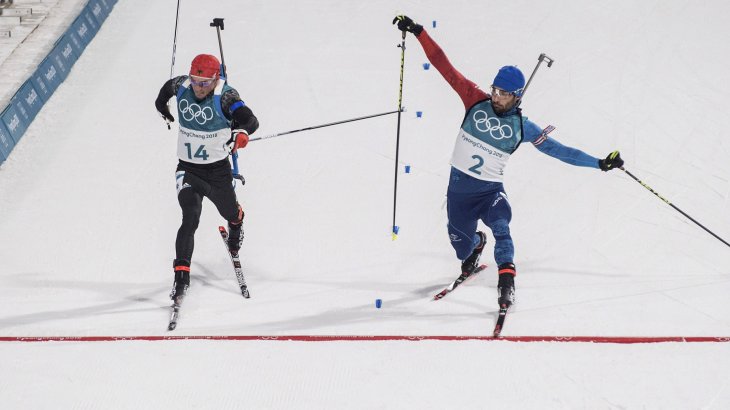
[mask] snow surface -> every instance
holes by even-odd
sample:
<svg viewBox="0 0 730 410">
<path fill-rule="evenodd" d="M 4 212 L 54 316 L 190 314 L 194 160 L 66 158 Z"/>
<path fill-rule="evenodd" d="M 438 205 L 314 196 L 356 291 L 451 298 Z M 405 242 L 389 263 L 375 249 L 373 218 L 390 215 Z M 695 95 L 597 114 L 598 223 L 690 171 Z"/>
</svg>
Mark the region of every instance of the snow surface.
<svg viewBox="0 0 730 410">
<path fill-rule="evenodd" d="M 523 104 L 525 115 L 542 126 L 555 125 L 554 138 L 599 157 L 620 148 L 628 169 L 664 197 L 724 239 L 730 238 L 730 146 L 724 132 L 730 116 L 730 76 L 725 41 L 730 3 L 719 1 L 502 2 L 372 1 L 217 1 L 181 5 L 175 73 L 185 73 L 194 54 L 218 52 L 216 33 L 208 24 L 214 17 L 226 17 L 223 44 L 231 81 L 260 120 L 259 136 L 397 109 L 401 37 L 389 22 L 401 11 L 424 24 L 460 72 L 486 88 L 501 65 L 518 64 L 528 76 L 543 51 L 556 60 L 551 68 L 540 67 Z M 223 221 L 206 201 L 196 239 L 191 288 L 174 335 L 489 335 L 496 316 L 496 276 L 492 254 L 484 253 L 490 269 L 438 303 L 429 298 L 456 277 L 459 265 L 448 242 L 444 204 L 451 150 L 464 111 L 460 100 L 434 69 L 424 70 L 425 55 L 411 35 L 407 39 L 398 193 L 399 239 L 391 241 L 396 115 L 392 115 L 252 142 L 238 160 L 248 183 L 236 189 L 246 211 L 243 256 L 252 299 L 242 299 L 216 229 Z M 4 408 L 496 408 L 728 408 L 730 404 L 730 343 L 599 344 L 462 341 L 407 341 L 315 342 L 178 340 L 156 341 L 0 343 L 0 401 Z M 122 0 L 0 170 L 0 337 L 165 335 L 179 209 L 175 196 L 175 128 L 168 132 L 152 103 L 169 72 L 176 1 Z M 505 336 L 729 336 L 730 249 L 623 173 L 572 167 L 546 156 L 526 144 L 511 159 L 505 183 L 513 210 L 512 233 L 516 243 L 517 303 L 505 327 Z"/>
</svg>

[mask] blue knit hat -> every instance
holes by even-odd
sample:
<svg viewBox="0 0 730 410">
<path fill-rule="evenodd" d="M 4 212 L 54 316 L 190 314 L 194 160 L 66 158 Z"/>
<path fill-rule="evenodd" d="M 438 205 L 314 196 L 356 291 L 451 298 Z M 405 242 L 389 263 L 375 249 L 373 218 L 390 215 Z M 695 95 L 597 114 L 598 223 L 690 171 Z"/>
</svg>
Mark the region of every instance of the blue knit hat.
<svg viewBox="0 0 730 410">
<path fill-rule="evenodd" d="M 499 71 L 494 80 L 492 85 L 503 90 L 514 93 L 518 96 L 521 96 L 525 85 L 525 78 L 520 69 L 515 66 L 504 66 Z"/>
</svg>

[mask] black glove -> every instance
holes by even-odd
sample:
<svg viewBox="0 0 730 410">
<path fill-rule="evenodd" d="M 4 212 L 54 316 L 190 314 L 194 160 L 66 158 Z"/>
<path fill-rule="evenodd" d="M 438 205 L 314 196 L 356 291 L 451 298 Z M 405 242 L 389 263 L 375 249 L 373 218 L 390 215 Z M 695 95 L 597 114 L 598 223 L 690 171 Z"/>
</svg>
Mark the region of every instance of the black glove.
<svg viewBox="0 0 730 410">
<path fill-rule="evenodd" d="M 416 23 L 410 18 L 404 15 L 399 15 L 394 18 L 392 24 L 397 24 L 398 29 L 402 31 L 407 31 L 413 33 L 414 35 L 419 36 L 423 30 L 423 26 Z"/>
<path fill-rule="evenodd" d="M 608 155 L 605 159 L 599 161 L 599 166 L 602 171 L 608 171 L 615 168 L 619 168 L 623 166 L 624 162 L 621 158 L 619 151 L 614 151 Z"/>
<path fill-rule="evenodd" d="M 164 106 L 164 108 L 160 110 L 160 113 L 164 119 L 171 123 L 175 121 L 175 120 L 171 113 L 170 112 L 168 107 L 166 106 Z"/>
</svg>

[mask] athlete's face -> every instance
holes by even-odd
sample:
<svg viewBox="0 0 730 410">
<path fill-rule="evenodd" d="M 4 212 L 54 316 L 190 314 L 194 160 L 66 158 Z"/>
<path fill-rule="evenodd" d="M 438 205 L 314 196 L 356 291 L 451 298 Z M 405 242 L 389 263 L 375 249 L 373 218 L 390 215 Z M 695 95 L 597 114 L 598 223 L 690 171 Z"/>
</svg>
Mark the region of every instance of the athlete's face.
<svg viewBox="0 0 730 410">
<path fill-rule="evenodd" d="M 194 76 L 190 76 L 191 85 L 194 92 L 195 96 L 198 100 L 202 100 L 212 92 L 215 88 L 217 84 L 218 80 L 217 76 L 213 78 L 209 78 Z"/>
<path fill-rule="evenodd" d="M 509 110 L 517 103 L 518 97 L 513 93 L 508 92 L 502 89 L 492 86 L 491 88 L 492 104 L 494 111 L 498 114 L 503 114 Z"/>
</svg>

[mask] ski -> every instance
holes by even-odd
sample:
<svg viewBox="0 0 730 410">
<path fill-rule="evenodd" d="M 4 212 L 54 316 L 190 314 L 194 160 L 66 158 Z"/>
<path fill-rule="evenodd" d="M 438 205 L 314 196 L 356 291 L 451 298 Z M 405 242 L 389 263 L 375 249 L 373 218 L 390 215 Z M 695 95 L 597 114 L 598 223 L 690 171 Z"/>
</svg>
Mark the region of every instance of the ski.
<svg viewBox="0 0 730 410">
<path fill-rule="evenodd" d="M 244 298 L 250 298 L 250 294 L 243 274 L 243 271 L 238 252 L 231 252 L 228 247 L 228 233 L 225 227 L 219 225 L 219 231 L 223 241 L 226 249 L 230 256 L 239 286 L 241 293 Z"/>
<path fill-rule="evenodd" d="M 170 318 L 167 330 L 170 331 L 175 330 L 177 325 L 180 308 L 184 298 L 184 294 L 183 296 L 179 296 L 174 299 L 171 308 L 172 309 Z"/>
<path fill-rule="evenodd" d="M 467 280 L 471 278 L 486 268 L 487 266 L 486 264 L 482 264 L 475 269 L 471 274 L 462 273 L 458 278 L 447 287 L 432 298 L 435 300 L 439 300 L 451 292 L 462 283 Z"/>
<path fill-rule="evenodd" d="M 509 307 L 505 304 L 501 304 L 503 305 L 500 305 L 499 314 L 496 324 L 493 331 L 493 337 L 496 337 L 495 338 L 500 336 Z"/>
</svg>

